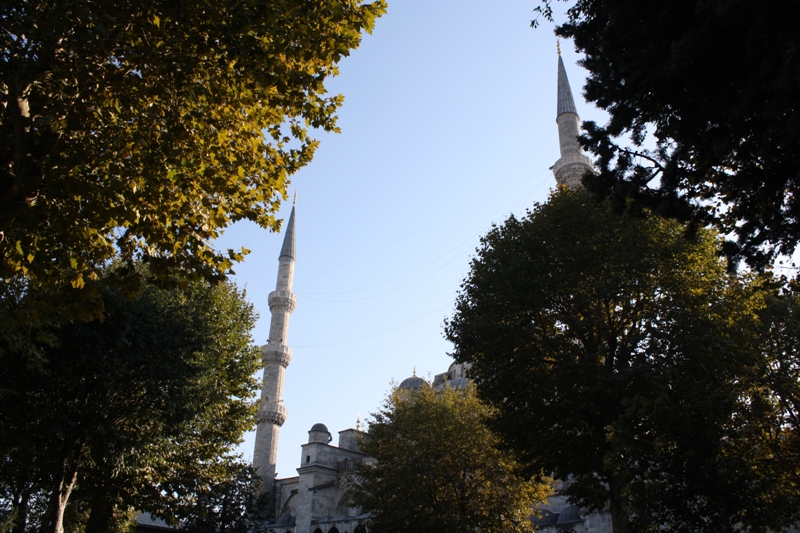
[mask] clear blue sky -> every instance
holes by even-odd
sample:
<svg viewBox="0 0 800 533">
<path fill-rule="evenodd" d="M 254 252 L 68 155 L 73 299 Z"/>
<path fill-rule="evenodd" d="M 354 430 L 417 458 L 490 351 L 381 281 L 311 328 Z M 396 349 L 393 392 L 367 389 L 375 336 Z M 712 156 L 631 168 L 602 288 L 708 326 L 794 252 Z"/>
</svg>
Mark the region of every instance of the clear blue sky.
<svg viewBox="0 0 800 533">
<path fill-rule="evenodd" d="M 536 31 L 528 26 L 538 0 L 396 0 L 352 56 L 342 61 L 340 76 L 330 82 L 328 90 L 346 95 L 339 119 L 342 134 L 320 136 L 321 144 L 312 163 L 294 176 L 290 194 L 297 190 L 297 259 L 294 290 L 299 302 L 290 322 L 288 343 L 295 353 L 285 375 L 284 400 L 289 416 L 280 433 L 278 477 L 294 476 L 300 461 L 300 447 L 313 423 L 324 422 L 337 440 L 337 431 L 355 426 L 356 418 L 377 410 L 391 385 L 416 372 L 425 378 L 446 370 L 451 362 L 442 330 L 481 234 L 513 213 L 521 216 L 535 201 L 544 201 L 555 182 L 549 168 L 559 156 L 555 118 L 557 59 L 553 26 L 545 21 Z M 219 243 L 220 248 L 245 246 L 252 251 L 233 278 L 261 314 L 254 336 L 259 344 L 267 342 L 269 318 L 267 295 L 274 288 L 282 236 L 243 223 L 228 230 Z M 580 95 L 585 76 L 570 42 L 562 43 L 563 56 L 581 118 L 604 122 L 603 115 L 585 103 Z M 252 459 L 253 434 L 240 448 L 246 460 Z M 292 202 L 286 202 L 280 214 L 287 218 Z"/>
</svg>

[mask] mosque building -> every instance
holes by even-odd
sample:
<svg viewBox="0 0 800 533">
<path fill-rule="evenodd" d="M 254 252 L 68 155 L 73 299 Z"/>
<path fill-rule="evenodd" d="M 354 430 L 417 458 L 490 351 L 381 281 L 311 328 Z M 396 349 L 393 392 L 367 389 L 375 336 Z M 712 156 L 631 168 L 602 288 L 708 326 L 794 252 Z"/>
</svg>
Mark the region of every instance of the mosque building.
<svg viewBox="0 0 800 533">
<path fill-rule="evenodd" d="M 268 297 L 272 317 L 267 344 L 262 348 L 265 365 L 257 426 L 253 464 L 257 469 L 265 490 L 273 494 L 276 519 L 263 527 L 269 533 L 368 533 L 368 516 L 342 503 L 344 477 L 362 462 L 370 460 L 359 448 L 360 422 L 355 428 L 339 431 L 336 446 L 327 427 L 320 422 L 309 429 L 308 443 L 301 445 L 300 462 L 296 477 L 275 478 L 278 448 L 278 433 L 288 414 L 282 400 L 284 375 L 293 354 L 287 343 L 289 318 L 298 301 L 292 291 L 295 260 L 295 206 L 292 207 L 280 254 L 276 289 Z M 591 160 L 583 153 L 578 141 L 580 122 L 559 49 L 557 115 L 560 149 L 560 157 L 552 168 L 557 183 L 572 188 L 580 187 L 581 176 L 592 169 Z M 611 531 L 610 515 L 606 512 L 587 513 L 577 507 L 568 505 L 564 498 L 556 496 L 540 508 L 539 517 L 533 518 L 538 530 L 545 533 L 606 533 Z M 412 389 L 429 386 L 463 388 L 468 384 L 468 365 L 452 363 L 447 371 L 436 375 L 431 385 L 415 374 L 400 383 L 399 389 Z"/>
</svg>

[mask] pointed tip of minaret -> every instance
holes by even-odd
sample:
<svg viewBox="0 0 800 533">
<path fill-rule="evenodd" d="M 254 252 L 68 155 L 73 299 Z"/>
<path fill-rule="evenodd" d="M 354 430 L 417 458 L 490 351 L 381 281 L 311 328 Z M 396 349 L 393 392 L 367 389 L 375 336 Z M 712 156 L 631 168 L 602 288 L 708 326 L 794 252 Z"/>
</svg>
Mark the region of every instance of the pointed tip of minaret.
<svg viewBox="0 0 800 533">
<path fill-rule="evenodd" d="M 577 116 L 577 112 L 569 83 L 560 51 L 560 46 L 559 44 L 558 67 L 558 78 L 557 101 L 557 116 L 558 116 L 564 113 L 575 113 Z"/>
<path fill-rule="evenodd" d="M 292 208 L 284 237 L 284 239 L 280 254 L 280 257 L 290 257 L 294 260 L 296 258 L 295 251 L 296 253 L 295 236 L 295 215 L 296 203 L 295 203 Z M 294 201 L 296 202 L 296 196 Z"/>
</svg>

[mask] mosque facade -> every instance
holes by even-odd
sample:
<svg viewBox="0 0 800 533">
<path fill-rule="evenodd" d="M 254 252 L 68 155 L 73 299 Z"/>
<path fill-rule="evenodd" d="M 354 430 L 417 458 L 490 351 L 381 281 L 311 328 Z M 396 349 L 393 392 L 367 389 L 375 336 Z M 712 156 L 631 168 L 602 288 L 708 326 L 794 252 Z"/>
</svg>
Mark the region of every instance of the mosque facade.
<svg viewBox="0 0 800 533">
<path fill-rule="evenodd" d="M 272 317 L 268 342 L 262 349 L 265 363 L 253 462 L 262 480 L 264 490 L 272 493 L 275 507 L 275 519 L 261 528 L 270 533 L 368 533 L 368 516 L 343 503 L 345 477 L 362 462 L 372 460 L 359 449 L 360 427 L 339 431 L 336 446 L 327 427 L 321 423 L 315 424 L 308 432 L 308 442 L 302 445 L 296 477 L 275 478 L 279 429 L 286 419 L 287 411 L 283 404 L 283 378 L 292 356 L 288 343 L 289 318 L 296 305 L 296 298 L 292 292 L 295 258 L 295 205 L 288 222 L 280 255 L 276 290 L 271 293 L 268 300 Z M 559 49 L 557 122 L 561 155 L 552 168 L 557 183 L 572 188 L 580 187 L 581 176 L 592 169 L 591 161 L 583 153 L 578 141 L 580 123 Z M 611 533 L 610 513 L 604 512 L 588 512 L 570 504 L 557 494 L 539 508 L 539 516 L 531 518 L 542 533 Z M 435 375 L 433 383 L 428 384 L 423 378 L 413 375 L 400 383 L 399 389 L 411 389 L 425 386 L 462 388 L 468 384 L 468 365 L 453 363 L 446 372 Z"/>
</svg>

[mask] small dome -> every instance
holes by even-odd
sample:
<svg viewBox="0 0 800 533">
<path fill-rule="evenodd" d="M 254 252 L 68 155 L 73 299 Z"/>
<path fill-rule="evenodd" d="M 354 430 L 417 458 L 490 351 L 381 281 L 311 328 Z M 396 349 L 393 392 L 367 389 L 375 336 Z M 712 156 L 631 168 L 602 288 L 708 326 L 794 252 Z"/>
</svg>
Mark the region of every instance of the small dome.
<svg viewBox="0 0 800 533">
<path fill-rule="evenodd" d="M 407 378 L 401 382 L 398 388 L 401 389 L 421 389 L 429 386 L 427 382 L 422 378 L 415 375 L 414 376 Z"/>
<path fill-rule="evenodd" d="M 325 424 L 318 423 L 313 425 L 309 432 L 309 443 L 331 443 L 332 437 Z"/>
<path fill-rule="evenodd" d="M 579 507 L 571 505 L 567 507 L 560 512 L 558 516 L 557 525 L 563 525 L 574 524 L 584 522 L 580 515 L 580 511 Z"/>
<path fill-rule="evenodd" d="M 443 382 L 436 387 L 436 392 L 441 391 L 446 388 L 450 388 L 456 390 L 466 390 L 470 384 L 470 380 L 464 377 L 460 377 L 447 381 Z"/>
</svg>

